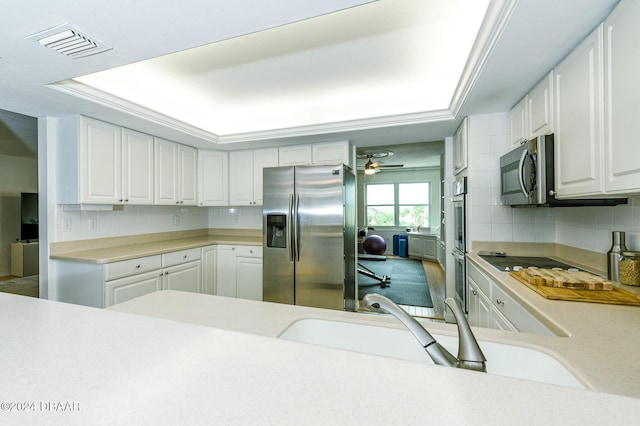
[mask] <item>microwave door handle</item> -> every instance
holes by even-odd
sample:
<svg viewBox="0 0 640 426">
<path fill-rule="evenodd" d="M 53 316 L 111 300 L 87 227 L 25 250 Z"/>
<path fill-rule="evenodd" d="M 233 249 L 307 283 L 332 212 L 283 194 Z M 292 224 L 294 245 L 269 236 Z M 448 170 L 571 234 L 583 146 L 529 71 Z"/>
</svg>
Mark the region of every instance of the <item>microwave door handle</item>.
<svg viewBox="0 0 640 426">
<path fill-rule="evenodd" d="M 522 153 L 520 159 L 518 169 L 518 178 L 521 190 L 527 199 L 530 195 L 530 192 L 525 188 L 524 179 L 524 165 L 526 158 L 529 153 L 528 149 L 524 149 Z"/>
</svg>

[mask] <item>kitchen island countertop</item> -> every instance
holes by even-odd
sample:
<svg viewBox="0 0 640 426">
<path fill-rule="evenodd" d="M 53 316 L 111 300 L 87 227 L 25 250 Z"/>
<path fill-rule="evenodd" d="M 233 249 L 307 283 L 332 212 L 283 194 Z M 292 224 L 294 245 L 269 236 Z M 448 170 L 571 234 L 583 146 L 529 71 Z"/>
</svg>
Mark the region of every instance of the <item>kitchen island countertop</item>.
<svg viewBox="0 0 640 426">
<path fill-rule="evenodd" d="M 78 424 L 417 424 L 431 423 L 442 424 L 614 424 L 633 423 L 640 415 L 640 400 L 608 394 L 549 385 L 303 344 L 218 328 L 7 294 L 0 294 L 0 328 L 3 336 L 1 372 L 4 385 L 0 386 L 3 411 L 0 416 L 7 423 Z M 264 304 L 267 312 L 280 309 L 274 304 L 183 293 L 208 305 L 256 318 L 249 310 Z M 297 316 L 313 316 L 324 310 L 287 306 L 272 329 L 262 328 L 264 334 L 272 335 L 291 317 L 289 309 L 298 310 Z M 358 315 L 365 320 L 387 322 L 388 318 L 335 311 L 336 318 Z M 147 295 L 174 299 L 182 293 L 167 291 Z M 433 324 L 451 332 L 452 325 Z"/>
</svg>

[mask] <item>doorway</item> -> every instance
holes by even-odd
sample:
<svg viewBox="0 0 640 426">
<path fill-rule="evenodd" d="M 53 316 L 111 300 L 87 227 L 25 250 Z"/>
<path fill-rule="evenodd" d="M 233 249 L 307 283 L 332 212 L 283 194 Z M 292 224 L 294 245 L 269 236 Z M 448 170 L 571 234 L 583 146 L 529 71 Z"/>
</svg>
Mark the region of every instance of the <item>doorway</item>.
<svg viewBox="0 0 640 426">
<path fill-rule="evenodd" d="M 38 224 L 37 206 L 35 215 L 25 211 L 33 204 L 33 197 L 38 191 L 38 127 L 36 118 L 0 109 L 0 292 L 4 292 L 39 297 L 38 282 L 38 256 L 37 235 L 33 233 Z"/>
</svg>

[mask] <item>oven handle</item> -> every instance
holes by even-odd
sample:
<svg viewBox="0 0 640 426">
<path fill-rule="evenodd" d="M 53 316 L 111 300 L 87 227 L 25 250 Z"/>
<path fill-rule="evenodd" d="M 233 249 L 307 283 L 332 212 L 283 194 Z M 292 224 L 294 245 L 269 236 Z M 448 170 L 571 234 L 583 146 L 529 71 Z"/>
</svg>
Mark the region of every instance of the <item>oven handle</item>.
<svg viewBox="0 0 640 426">
<path fill-rule="evenodd" d="M 526 158 L 529 153 L 529 149 L 525 149 L 522 153 L 520 159 L 518 169 L 518 177 L 520 186 L 522 191 L 525 196 L 525 197 L 529 198 L 530 194 L 530 192 L 525 188 L 524 181 L 524 163 Z"/>
</svg>

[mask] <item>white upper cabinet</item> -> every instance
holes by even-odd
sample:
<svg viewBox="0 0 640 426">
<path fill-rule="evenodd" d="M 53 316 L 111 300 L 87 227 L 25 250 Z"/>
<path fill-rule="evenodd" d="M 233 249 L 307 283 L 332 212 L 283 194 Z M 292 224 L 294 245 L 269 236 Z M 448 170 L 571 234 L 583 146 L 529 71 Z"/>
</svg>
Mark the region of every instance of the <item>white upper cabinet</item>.
<svg viewBox="0 0 640 426">
<path fill-rule="evenodd" d="M 566 198 L 597 195 L 604 193 L 603 177 L 602 99 L 603 66 L 602 49 L 603 45 L 602 34 L 602 24 L 584 40 L 555 69 L 554 87 L 555 95 L 555 148 L 556 190 L 559 198 Z"/>
<path fill-rule="evenodd" d="M 72 116 L 60 119 L 60 133 L 59 138 L 61 142 L 58 148 L 59 186 L 57 202 L 61 204 L 117 204 L 122 202 L 122 156 L 121 127 L 90 118 L 79 116 Z"/>
<path fill-rule="evenodd" d="M 266 148 L 253 150 L 233 151 L 229 153 L 229 204 L 238 206 L 249 205 L 262 205 L 262 195 L 263 173 L 263 168 L 278 166 L 278 148 Z"/>
<path fill-rule="evenodd" d="M 59 170 L 59 204 L 151 204 L 153 200 L 153 137 L 105 122 L 82 116 L 74 116 L 60 119 L 60 141 L 58 162 Z"/>
<path fill-rule="evenodd" d="M 242 151 L 233 151 L 229 153 L 229 201 L 230 205 L 239 206 L 250 205 L 254 205 L 253 194 L 253 150 L 244 150 Z"/>
<path fill-rule="evenodd" d="M 454 134 L 453 143 L 454 170 L 454 174 L 457 174 L 467 168 L 468 161 L 467 157 L 468 145 L 468 118 L 465 116 L 460 126 Z"/>
<path fill-rule="evenodd" d="M 640 145 L 637 130 L 638 126 L 637 101 L 640 94 L 640 35 L 638 29 L 640 22 L 640 2 L 622 0 L 605 21 L 604 26 L 605 63 L 604 71 L 605 86 L 605 129 L 604 133 L 605 149 L 605 188 L 607 193 L 631 193 L 640 191 Z"/>
<path fill-rule="evenodd" d="M 229 205 L 229 178 L 228 152 L 210 151 L 206 151 L 202 150 L 198 152 L 198 183 L 199 187 L 198 194 L 198 206 L 224 206 Z"/>
<path fill-rule="evenodd" d="M 525 96 L 510 110 L 510 127 L 511 141 L 512 145 L 517 145 L 524 140 L 529 139 L 530 131 L 529 132 L 528 109 L 528 96 Z"/>
<path fill-rule="evenodd" d="M 120 202 L 139 205 L 146 205 L 153 204 L 154 198 L 154 140 L 153 136 L 124 128 L 122 130 L 122 196 Z"/>
<path fill-rule="evenodd" d="M 121 199 L 121 166 L 121 131 L 120 127 L 92 119 L 81 117 L 80 122 L 80 142 L 79 146 L 80 156 L 80 193 L 82 202 L 93 203 L 118 203 Z"/>
<path fill-rule="evenodd" d="M 263 149 L 257 149 L 253 151 L 253 200 L 255 205 L 263 205 L 263 169 L 267 167 L 275 167 L 279 165 L 279 153 L 277 148 L 265 148 Z"/>
<path fill-rule="evenodd" d="M 295 145 L 293 146 L 279 147 L 279 166 L 285 166 L 304 165 L 312 163 L 312 150 L 311 145 Z"/>
<path fill-rule="evenodd" d="M 195 148 L 183 145 L 178 145 L 178 152 L 179 163 L 178 168 L 178 198 L 180 204 L 189 205 L 193 206 L 197 204 L 197 166 L 198 160 L 197 151 Z"/>
<path fill-rule="evenodd" d="M 178 146 L 176 143 L 158 138 L 155 138 L 155 204 L 162 205 L 174 205 L 178 203 Z"/>
<path fill-rule="evenodd" d="M 312 144 L 312 160 L 313 164 L 324 164 L 328 165 L 335 164 L 344 164 L 354 168 L 353 161 L 352 147 L 348 141 L 338 141 L 336 142 L 332 142 Z"/>
<path fill-rule="evenodd" d="M 510 110 L 510 116 L 511 140 L 512 145 L 519 145 L 522 141 L 531 139 L 537 136 L 553 133 L 554 129 L 553 122 L 553 71 L 544 78 Z"/>
<path fill-rule="evenodd" d="M 155 138 L 155 150 L 154 154 L 155 160 L 155 204 L 162 205 L 196 205 L 197 156 L 197 151 L 196 149 L 158 138 Z"/>
<path fill-rule="evenodd" d="M 526 97 L 527 108 L 527 124 L 528 132 L 525 137 L 527 139 L 542 135 L 553 133 L 554 129 L 553 122 L 553 70 L 549 75 L 542 79 Z"/>
</svg>

